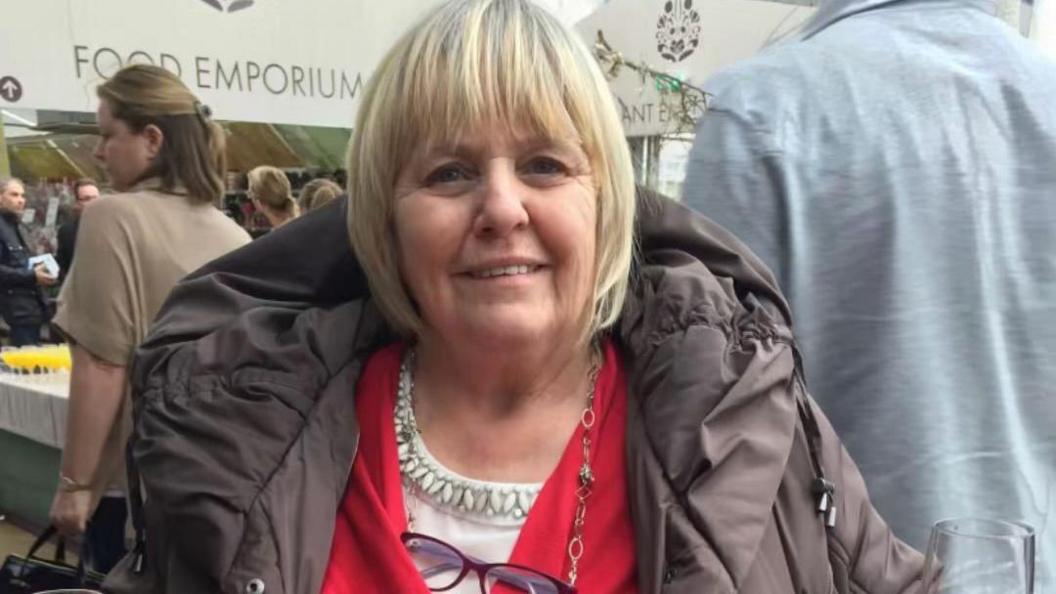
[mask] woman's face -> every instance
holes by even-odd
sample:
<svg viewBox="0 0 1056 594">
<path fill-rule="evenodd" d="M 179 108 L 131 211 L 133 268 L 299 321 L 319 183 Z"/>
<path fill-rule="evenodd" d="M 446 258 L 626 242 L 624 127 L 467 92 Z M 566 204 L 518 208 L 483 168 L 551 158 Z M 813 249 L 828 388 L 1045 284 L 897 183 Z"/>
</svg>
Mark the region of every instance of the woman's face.
<svg viewBox="0 0 1056 594">
<path fill-rule="evenodd" d="M 97 117 L 101 137 L 93 154 L 102 164 L 114 188 L 120 191 L 128 190 L 147 172 L 161 148 L 162 132 L 155 126 L 149 125 L 139 132 L 134 132 L 125 121 L 114 117 L 108 102 L 102 99 L 97 110 Z"/>
<path fill-rule="evenodd" d="M 576 143 L 485 129 L 464 137 L 457 146 L 425 147 L 411 158 L 398 177 L 395 189 L 395 223 L 401 275 L 428 329 L 447 341 L 474 341 L 479 345 L 549 344 L 552 340 L 578 337 L 592 305 L 596 240 L 596 193 L 588 158 Z"/>
</svg>

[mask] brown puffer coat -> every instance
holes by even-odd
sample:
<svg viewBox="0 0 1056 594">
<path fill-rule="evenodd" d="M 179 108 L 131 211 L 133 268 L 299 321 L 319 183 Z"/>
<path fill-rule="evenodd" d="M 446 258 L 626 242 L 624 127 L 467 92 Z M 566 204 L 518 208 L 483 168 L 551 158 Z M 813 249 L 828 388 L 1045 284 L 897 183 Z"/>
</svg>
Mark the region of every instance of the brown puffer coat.
<svg viewBox="0 0 1056 594">
<path fill-rule="evenodd" d="M 895 538 L 872 507 L 858 471 L 827 422 L 806 393 L 784 303 L 768 270 L 730 234 L 677 204 L 643 193 L 639 215 L 640 261 L 635 270 L 635 283 L 614 336 L 625 358 L 631 402 L 627 436 L 629 490 L 636 537 L 639 586 L 641 593 L 772 594 L 895 593 L 920 591 L 921 556 Z M 210 265 L 178 285 L 133 366 L 137 407 L 134 452 L 146 490 L 146 566 L 140 575 L 132 571 L 134 553 L 111 575 L 107 588 L 113 592 L 316 594 L 320 588 L 328 558 L 336 513 L 355 454 L 358 436 L 352 395 L 364 360 L 391 337 L 368 296 L 366 284 L 348 248 L 342 199 Z M 827 529 L 813 487 L 822 475 L 835 486 L 836 526 Z"/>
</svg>

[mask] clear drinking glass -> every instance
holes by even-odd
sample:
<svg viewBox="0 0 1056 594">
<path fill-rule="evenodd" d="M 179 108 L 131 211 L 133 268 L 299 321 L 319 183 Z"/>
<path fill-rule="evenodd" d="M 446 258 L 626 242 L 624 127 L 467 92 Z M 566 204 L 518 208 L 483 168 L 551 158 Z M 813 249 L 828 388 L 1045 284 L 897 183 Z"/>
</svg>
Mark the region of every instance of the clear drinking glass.
<svg viewBox="0 0 1056 594">
<path fill-rule="evenodd" d="M 981 518 L 959 518 L 937 522 L 932 529 L 924 569 L 924 591 L 928 594 L 1034 594 L 1035 533 L 1033 528 L 1023 523 Z"/>
</svg>

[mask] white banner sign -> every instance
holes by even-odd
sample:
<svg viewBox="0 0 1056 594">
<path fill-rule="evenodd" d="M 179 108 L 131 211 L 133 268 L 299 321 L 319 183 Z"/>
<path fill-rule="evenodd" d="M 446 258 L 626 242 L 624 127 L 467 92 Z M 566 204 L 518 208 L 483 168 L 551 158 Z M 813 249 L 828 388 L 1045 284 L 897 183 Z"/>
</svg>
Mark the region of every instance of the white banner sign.
<svg viewBox="0 0 1056 594">
<path fill-rule="evenodd" d="M 804 21 L 814 10 L 794 2 L 741 0 L 612 0 L 577 24 L 577 29 L 591 44 L 600 30 L 614 51 L 621 53 L 626 60 L 641 64 L 699 86 L 712 74 L 735 61 L 752 56 L 769 43 L 779 39 Z M 653 135 L 674 132 L 678 126 L 672 107 L 677 97 L 663 98 L 652 80 L 642 80 L 641 76 L 624 67 L 610 85 L 620 104 L 627 136 Z"/>
<path fill-rule="evenodd" d="M 173 70 L 211 108 L 218 119 L 344 127 L 351 127 L 362 92 L 373 68 L 397 37 L 439 0 L 396 0 L 387 2 L 330 0 L 4 0 L 5 21 L 0 36 L 0 106 L 87 112 L 96 109 L 95 87 L 125 63 L 151 63 Z"/>
<path fill-rule="evenodd" d="M 126 63 L 151 63 L 174 71 L 212 109 L 217 119 L 351 128 L 363 90 L 377 62 L 402 34 L 441 0 L 4 0 L 5 21 L 0 32 L 0 107 L 92 112 L 96 109 L 95 87 Z M 537 0 L 567 23 L 588 14 L 601 0 Z"/>
<path fill-rule="evenodd" d="M 126 63 L 152 63 L 173 70 L 212 109 L 217 119 L 341 127 L 351 127 L 365 85 L 380 58 L 410 25 L 443 0 L 299 0 L 4 0 L 5 22 L 0 37 L 0 107 L 92 112 L 96 106 L 95 87 Z M 755 53 L 767 41 L 798 24 L 811 10 L 788 4 L 751 0 L 609 0 L 576 27 L 590 45 L 600 29 L 615 49 L 630 58 L 698 84 L 718 68 Z M 630 136 L 671 131 L 671 113 L 652 85 L 627 72 L 611 84 L 623 104 L 624 122 Z M 537 0 L 566 22 L 575 21 L 601 4 L 603 0 Z"/>
</svg>

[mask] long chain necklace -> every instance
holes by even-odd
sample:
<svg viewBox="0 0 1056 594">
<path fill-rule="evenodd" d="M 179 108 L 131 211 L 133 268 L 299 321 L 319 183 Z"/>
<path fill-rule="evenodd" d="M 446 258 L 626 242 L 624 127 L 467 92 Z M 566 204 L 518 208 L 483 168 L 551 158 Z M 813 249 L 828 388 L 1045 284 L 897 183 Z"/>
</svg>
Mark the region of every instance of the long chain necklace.
<svg viewBox="0 0 1056 594">
<path fill-rule="evenodd" d="M 578 486 L 575 494 L 577 501 L 577 507 L 573 522 L 573 533 L 568 545 L 568 552 L 570 567 L 568 577 L 569 583 L 574 586 L 578 577 L 578 563 L 585 550 L 583 531 L 585 522 L 587 502 L 592 493 L 595 477 L 590 463 L 591 445 L 590 433 L 596 422 L 596 416 L 594 410 L 597 378 L 600 370 L 598 358 L 594 356 L 588 380 L 590 386 L 587 405 L 581 415 L 580 423 L 583 428 L 582 446 L 583 456 L 583 462 L 578 475 Z"/>
<path fill-rule="evenodd" d="M 415 438 L 420 436 L 413 410 L 413 369 L 415 357 L 415 350 L 408 348 L 401 363 L 395 419 L 400 468 L 404 482 L 417 492 L 438 497 L 440 504 L 487 513 L 511 512 L 514 517 L 523 519 L 535 497 L 524 493 L 474 490 L 451 479 L 438 478 L 438 469 L 424 460 L 420 453 L 415 451 Z M 583 461 L 578 473 L 575 495 L 577 504 L 572 526 L 572 533 L 567 548 L 569 564 L 568 583 L 575 586 L 578 576 L 578 564 L 585 551 L 584 531 L 587 503 L 592 494 L 595 477 L 590 461 L 591 451 L 591 432 L 596 423 L 595 404 L 597 378 L 600 371 L 600 355 L 597 349 L 593 349 L 591 366 L 588 378 L 588 399 L 580 418 L 583 434 L 581 442 Z"/>
</svg>

